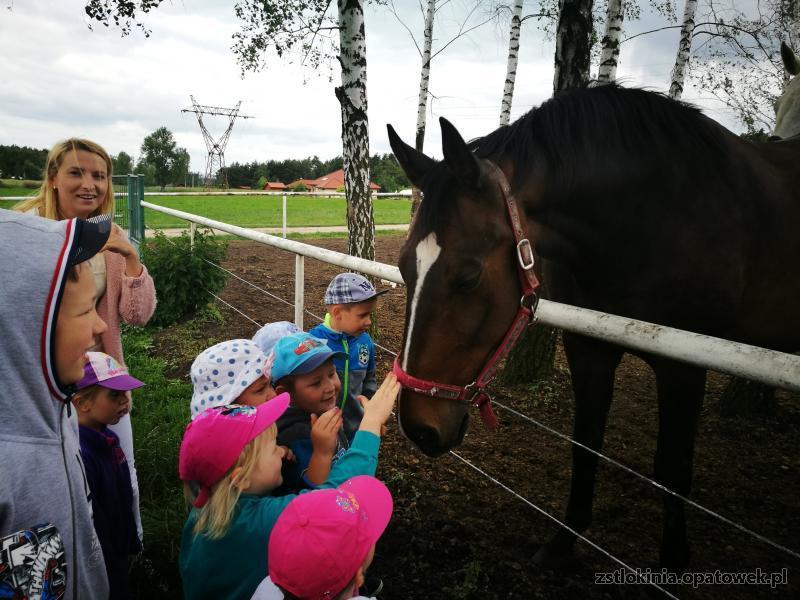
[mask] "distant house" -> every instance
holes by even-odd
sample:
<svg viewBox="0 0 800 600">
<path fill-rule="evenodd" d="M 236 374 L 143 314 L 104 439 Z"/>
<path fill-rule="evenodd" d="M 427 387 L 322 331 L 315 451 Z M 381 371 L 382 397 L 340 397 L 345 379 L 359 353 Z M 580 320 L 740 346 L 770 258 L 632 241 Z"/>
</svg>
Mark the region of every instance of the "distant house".
<svg viewBox="0 0 800 600">
<path fill-rule="evenodd" d="M 269 181 L 264 184 L 263 190 L 270 191 L 282 191 L 287 189 L 287 185 L 281 182 L 269 182 Z"/>
<path fill-rule="evenodd" d="M 310 189 L 310 184 L 317 180 L 309 179 L 298 179 L 291 182 L 286 186 L 290 189 L 294 189 L 301 186 L 305 186 L 306 189 Z"/>
<path fill-rule="evenodd" d="M 301 183 L 305 185 L 309 191 L 316 192 L 334 192 L 338 189 L 344 187 L 344 172 L 342 168 L 331 173 L 322 176 L 316 179 L 312 180 L 301 179 L 291 183 L 289 187 L 295 186 Z M 372 182 L 369 185 L 371 191 L 376 192 L 380 190 L 380 186 Z"/>
</svg>

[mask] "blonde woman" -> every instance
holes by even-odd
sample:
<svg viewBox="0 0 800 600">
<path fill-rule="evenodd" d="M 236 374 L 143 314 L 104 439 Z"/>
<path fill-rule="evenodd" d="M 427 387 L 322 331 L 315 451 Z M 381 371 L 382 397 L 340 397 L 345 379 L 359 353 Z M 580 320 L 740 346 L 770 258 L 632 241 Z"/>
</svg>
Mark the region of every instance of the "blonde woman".
<svg viewBox="0 0 800 600">
<path fill-rule="evenodd" d="M 15 209 L 55 220 L 78 218 L 84 219 L 103 214 L 114 214 L 114 197 L 111 183 L 112 165 L 110 157 L 102 147 L 90 140 L 72 138 L 57 143 L 48 154 L 42 185 L 36 197 L 18 204 Z M 97 288 L 96 311 L 109 327 L 96 338 L 92 350 L 107 353 L 124 365 L 120 328 L 121 321 L 134 325 L 145 326 L 157 305 L 153 280 L 139 260 L 138 254 L 121 228 L 115 224 L 104 250 L 89 260 Z M 126 415 L 119 423 L 111 427 L 120 439 L 120 444 L 128 460 L 134 497 L 134 512 L 138 534 L 142 539 L 142 529 L 139 508 L 139 492 L 135 466 L 130 415 Z"/>
</svg>

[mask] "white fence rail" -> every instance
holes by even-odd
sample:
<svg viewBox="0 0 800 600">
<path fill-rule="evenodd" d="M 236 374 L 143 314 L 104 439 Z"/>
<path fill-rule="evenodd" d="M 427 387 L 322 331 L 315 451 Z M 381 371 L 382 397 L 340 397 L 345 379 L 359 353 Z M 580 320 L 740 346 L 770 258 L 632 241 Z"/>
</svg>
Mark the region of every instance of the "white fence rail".
<svg viewBox="0 0 800 600">
<path fill-rule="evenodd" d="M 794 391 L 800 391 L 800 356 L 793 355 L 654 324 L 559 303 L 541 300 L 537 312 L 537 322 L 617 344 L 635 350 L 674 359 Z M 304 305 L 303 257 L 309 257 L 344 268 L 357 271 L 399 284 L 404 283 L 398 268 L 240 227 L 143 201 L 143 207 L 291 252 L 296 254 L 295 303 L 295 322 L 302 329 Z"/>
</svg>

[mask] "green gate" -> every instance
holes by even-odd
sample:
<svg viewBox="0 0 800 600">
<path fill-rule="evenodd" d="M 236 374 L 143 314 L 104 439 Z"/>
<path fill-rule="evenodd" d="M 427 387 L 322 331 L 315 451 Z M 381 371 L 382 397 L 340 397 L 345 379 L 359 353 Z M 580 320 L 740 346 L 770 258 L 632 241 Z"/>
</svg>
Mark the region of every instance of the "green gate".
<svg viewBox="0 0 800 600">
<path fill-rule="evenodd" d="M 114 222 L 126 231 L 133 245 L 138 249 L 145 237 L 144 208 L 140 205 L 144 198 L 144 175 L 115 175 L 112 179 L 113 190 L 115 199 Z"/>
</svg>

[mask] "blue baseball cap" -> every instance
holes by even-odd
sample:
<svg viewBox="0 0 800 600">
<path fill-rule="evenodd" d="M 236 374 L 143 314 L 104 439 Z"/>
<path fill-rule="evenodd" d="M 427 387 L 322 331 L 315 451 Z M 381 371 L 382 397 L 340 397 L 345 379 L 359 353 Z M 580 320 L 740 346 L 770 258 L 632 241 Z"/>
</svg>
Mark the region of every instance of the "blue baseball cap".
<svg viewBox="0 0 800 600">
<path fill-rule="evenodd" d="M 346 358 L 346 353 L 335 351 L 328 346 L 327 341 L 314 337 L 307 333 L 300 332 L 280 338 L 273 349 L 274 355 L 274 361 L 271 374 L 273 382 L 278 382 L 283 378 L 290 375 L 300 375 L 309 373 L 331 358 Z"/>
</svg>

